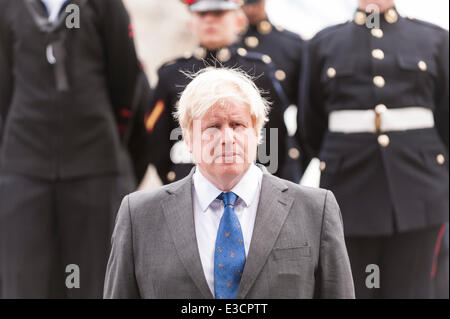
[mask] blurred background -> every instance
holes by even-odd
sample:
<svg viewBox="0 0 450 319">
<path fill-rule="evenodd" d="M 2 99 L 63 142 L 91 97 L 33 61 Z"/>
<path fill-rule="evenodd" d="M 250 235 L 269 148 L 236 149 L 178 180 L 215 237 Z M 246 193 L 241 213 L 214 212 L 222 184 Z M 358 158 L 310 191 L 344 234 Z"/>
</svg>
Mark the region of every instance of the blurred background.
<svg viewBox="0 0 450 319">
<path fill-rule="evenodd" d="M 157 82 L 157 70 L 163 63 L 182 55 L 187 51 L 192 51 L 196 45 L 187 27 L 187 22 L 189 18 L 189 13 L 185 5 L 179 0 L 123 0 L 128 9 L 133 23 L 137 50 L 152 85 L 155 86 Z M 297 33 L 305 39 L 309 39 L 322 29 L 327 26 L 348 21 L 352 17 L 356 7 L 357 0 L 267 0 L 267 10 L 270 20 L 275 24 Z M 434 23 L 448 30 L 449 26 L 449 0 L 396 0 L 397 9 L 404 16 L 409 16 Z M 154 168 L 150 167 L 141 188 L 154 188 L 161 185 Z M 289 129 L 295 131 L 295 113 L 285 117 L 293 121 L 286 123 Z M 318 178 L 318 175 L 312 178 Z"/>
</svg>

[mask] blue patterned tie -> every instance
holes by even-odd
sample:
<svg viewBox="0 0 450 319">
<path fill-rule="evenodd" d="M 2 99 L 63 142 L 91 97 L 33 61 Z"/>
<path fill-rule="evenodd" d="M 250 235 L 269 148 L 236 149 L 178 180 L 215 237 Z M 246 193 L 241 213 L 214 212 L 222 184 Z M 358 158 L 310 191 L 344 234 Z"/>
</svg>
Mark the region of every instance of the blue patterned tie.
<svg viewBox="0 0 450 319">
<path fill-rule="evenodd" d="M 214 286 L 216 299 L 231 299 L 236 297 L 246 261 L 245 251 L 243 235 L 239 221 L 234 210 L 234 206 L 238 196 L 232 192 L 229 192 L 220 194 L 218 199 L 222 200 L 225 206 L 224 213 L 221 219 L 216 239 L 214 261 Z"/>
</svg>

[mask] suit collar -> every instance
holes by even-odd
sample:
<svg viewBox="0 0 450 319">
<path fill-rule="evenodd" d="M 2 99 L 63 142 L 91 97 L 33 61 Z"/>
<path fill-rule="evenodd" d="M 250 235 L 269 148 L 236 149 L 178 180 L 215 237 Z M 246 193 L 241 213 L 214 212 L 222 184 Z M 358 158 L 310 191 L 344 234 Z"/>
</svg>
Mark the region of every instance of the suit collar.
<svg viewBox="0 0 450 319">
<path fill-rule="evenodd" d="M 205 298 L 214 298 L 208 286 L 203 270 L 197 244 L 195 232 L 192 196 L 192 177 L 195 170 L 194 167 L 188 176 L 181 180 L 172 184 L 168 185 L 166 191 L 171 195 L 162 204 L 164 212 L 178 255 L 186 270 L 199 290 Z"/>
<path fill-rule="evenodd" d="M 261 192 L 251 243 L 246 263 L 237 296 L 240 299 L 246 297 L 266 262 L 279 234 L 292 206 L 294 199 L 286 193 L 288 187 L 284 181 L 266 172 L 263 176 Z"/>
</svg>

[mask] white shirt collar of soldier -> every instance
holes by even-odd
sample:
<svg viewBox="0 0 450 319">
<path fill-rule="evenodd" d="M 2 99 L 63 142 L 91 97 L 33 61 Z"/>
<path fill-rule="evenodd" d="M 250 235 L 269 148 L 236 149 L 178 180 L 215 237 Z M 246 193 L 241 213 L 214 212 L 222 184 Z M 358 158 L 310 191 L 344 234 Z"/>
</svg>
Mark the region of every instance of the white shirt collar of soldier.
<svg viewBox="0 0 450 319">
<path fill-rule="evenodd" d="M 60 11 L 62 7 L 68 0 L 41 0 L 45 5 L 47 9 L 48 15 L 49 13 L 49 18 L 48 18 L 50 22 L 55 22 L 58 17 Z"/>
</svg>

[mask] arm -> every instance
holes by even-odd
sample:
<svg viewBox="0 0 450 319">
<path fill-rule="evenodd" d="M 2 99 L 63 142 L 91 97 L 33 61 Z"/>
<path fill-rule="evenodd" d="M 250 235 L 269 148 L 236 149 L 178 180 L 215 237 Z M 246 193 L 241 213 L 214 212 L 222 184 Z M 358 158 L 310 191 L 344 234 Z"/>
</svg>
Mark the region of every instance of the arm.
<svg viewBox="0 0 450 319">
<path fill-rule="evenodd" d="M 443 39 L 441 45 L 437 62 L 438 64 L 439 76 L 436 83 L 435 98 L 435 102 L 436 108 L 434 114 L 435 115 L 436 127 L 448 151 L 449 143 L 449 34 L 447 31 L 443 31 Z"/>
<path fill-rule="evenodd" d="M 118 213 L 115 227 L 112 238 L 112 247 L 107 267 L 104 289 L 104 299 L 123 298 L 129 298 L 133 299 L 140 298 L 139 290 L 136 280 L 134 269 L 133 234 L 130 211 L 129 196 L 126 196 L 122 202 L 121 206 Z"/>
<path fill-rule="evenodd" d="M 346 248 L 345 243 L 342 219 L 339 207 L 333 194 L 329 191 L 327 191 L 324 205 L 322 226 L 319 261 L 318 277 L 316 280 L 316 297 L 324 299 L 332 299 L 355 298 L 354 286 L 349 259 Z"/>
<path fill-rule="evenodd" d="M 0 1 L 0 72 L 1 76 L 0 83 L 0 141 L 1 141 L 8 112 L 11 100 L 13 88 L 12 61 L 12 41 L 10 32 L 6 17 L 4 17 L 8 12 L 7 4 L 3 1 Z"/>
<path fill-rule="evenodd" d="M 318 156 L 321 147 L 323 136 L 328 128 L 328 119 L 326 114 L 323 109 L 323 96 L 321 89 L 320 77 L 322 73 L 322 68 L 318 56 L 317 42 L 313 38 L 306 46 L 305 52 L 303 56 L 301 81 L 299 93 L 299 109 L 297 122 L 298 124 L 297 138 L 300 144 L 306 140 L 308 148 L 307 150 L 310 157 Z"/>
<path fill-rule="evenodd" d="M 103 43 L 105 51 L 106 69 L 107 82 L 112 105 L 117 119 L 118 119 L 119 130 L 122 134 L 126 131 L 126 127 L 129 123 L 130 118 L 129 113 L 132 112 L 132 103 L 140 71 L 140 64 L 137 58 L 134 43 L 132 26 L 127 12 L 121 0 L 108 0 L 110 1 L 97 0 L 95 4 L 101 18 L 101 23 L 100 28 L 103 38 Z"/>
<path fill-rule="evenodd" d="M 170 140 L 170 135 L 172 130 L 175 126 L 172 113 L 176 102 L 169 90 L 170 85 L 171 87 L 170 73 L 163 67 L 158 70 L 158 83 L 154 91 L 150 104 L 150 109 L 145 116 L 145 126 L 150 142 L 150 147 L 149 161 L 155 166 L 163 184 L 169 183 L 167 175 L 173 165 L 170 157 L 171 146 L 173 145 Z"/>
</svg>

